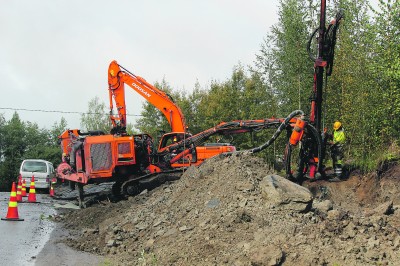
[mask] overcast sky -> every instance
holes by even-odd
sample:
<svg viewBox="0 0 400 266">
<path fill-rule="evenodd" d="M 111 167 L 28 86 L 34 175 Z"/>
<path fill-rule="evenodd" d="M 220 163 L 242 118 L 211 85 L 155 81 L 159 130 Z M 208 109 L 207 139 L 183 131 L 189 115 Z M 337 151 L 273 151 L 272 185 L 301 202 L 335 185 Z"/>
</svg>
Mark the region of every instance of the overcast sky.
<svg viewBox="0 0 400 266">
<path fill-rule="evenodd" d="M 0 0 L 1 5 L 0 14 L 0 75 L 1 87 L 0 108 L 53 110 L 76 112 L 87 112 L 88 102 L 96 96 L 108 106 L 107 70 L 110 62 L 114 60 L 135 74 L 144 78 L 152 84 L 165 78 L 173 88 L 191 90 L 198 79 L 202 86 L 209 84 L 211 80 L 224 81 L 230 77 L 233 67 L 240 61 L 244 66 L 252 64 L 263 40 L 271 26 L 277 22 L 278 0 L 254 0 L 250 1 L 226 0 L 204 0 L 198 1 L 178 0 L 158 1 L 154 0 L 138 1 L 134 0 L 128 1 L 25 0 L 11 1 Z M 63 117 L 67 119 L 69 128 L 80 128 L 80 114 L 69 114 L 17 111 L 23 121 L 35 122 L 41 127 L 49 128 Z M 127 108 L 129 114 L 140 114 L 142 98 L 127 87 Z M 0 109 L 8 121 L 15 111 Z M 130 123 L 134 123 L 134 117 L 128 117 Z"/>
</svg>

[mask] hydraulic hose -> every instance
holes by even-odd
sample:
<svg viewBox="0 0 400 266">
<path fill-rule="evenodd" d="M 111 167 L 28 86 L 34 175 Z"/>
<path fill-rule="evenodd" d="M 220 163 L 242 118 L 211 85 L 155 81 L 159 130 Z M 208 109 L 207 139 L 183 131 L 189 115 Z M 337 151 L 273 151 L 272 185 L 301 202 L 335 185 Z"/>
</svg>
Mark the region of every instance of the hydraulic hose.
<svg viewBox="0 0 400 266">
<path fill-rule="evenodd" d="M 312 53 L 311 48 L 311 44 L 314 37 L 317 32 L 318 32 L 319 28 L 316 28 L 310 36 L 308 41 L 307 44 L 307 52 L 311 61 L 314 62 L 315 62 L 316 58 Z"/>
<path fill-rule="evenodd" d="M 259 152 L 270 146 L 278 137 L 281 133 L 286 127 L 289 124 L 290 120 L 296 116 L 300 115 L 304 115 L 304 112 L 301 110 L 296 110 L 291 113 L 285 119 L 278 128 L 272 137 L 272 138 L 262 145 L 258 147 L 248 150 L 249 152 L 254 153 Z"/>
</svg>

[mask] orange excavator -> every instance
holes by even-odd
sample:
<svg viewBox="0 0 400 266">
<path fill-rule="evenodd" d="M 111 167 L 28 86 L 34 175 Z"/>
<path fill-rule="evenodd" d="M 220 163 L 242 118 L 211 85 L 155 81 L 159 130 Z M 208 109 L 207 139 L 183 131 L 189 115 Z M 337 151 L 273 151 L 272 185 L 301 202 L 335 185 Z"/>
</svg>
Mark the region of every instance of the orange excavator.
<svg viewBox="0 0 400 266">
<path fill-rule="evenodd" d="M 110 100 L 110 117 L 113 127 L 110 133 L 120 135 L 126 135 L 127 116 L 125 98 L 125 83 L 134 90 L 146 100 L 159 110 L 165 117 L 171 127 L 171 132 L 163 135 L 159 141 L 158 152 L 162 151 L 162 149 L 169 145 L 180 141 L 190 137 L 192 135 L 187 132 L 187 128 L 184 116 L 180 108 L 176 105 L 171 96 L 147 82 L 144 78 L 135 75 L 121 66 L 115 60 L 110 63 L 108 71 L 109 98 Z M 236 151 L 235 147 L 226 143 L 213 143 L 206 146 L 196 146 L 196 158 L 194 161 L 192 154 L 186 154 L 184 159 L 174 161 L 171 165 L 172 168 L 187 167 L 191 165 L 199 165 L 206 159 L 221 153 Z M 119 115 L 113 115 L 114 106 Z"/>
<path fill-rule="evenodd" d="M 59 178 L 69 180 L 72 185 L 78 184 L 79 199 L 83 199 L 83 185 L 90 183 L 113 182 L 113 194 L 122 194 L 133 195 L 148 187 L 156 186 L 170 178 L 175 179 L 187 167 L 200 164 L 205 160 L 218 154 L 236 151 L 235 147 L 226 143 L 219 143 L 203 144 L 207 139 L 216 134 L 226 135 L 243 133 L 278 126 L 282 123 L 284 119 L 270 119 L 223 122 L 214 127 L 193 135 L 187 132 L 184 117 L 180 109 L 167 94 L 151 85 L 142 78 L 131 73 L 113 61 L 109 66 L 108 77 L 110 101 L 111 119 L 113 126 L 109 135 L 99 131 L 82 132 L 77 129 L 67 130 L 60 135 L 59 139 L 63 154 L 62 163 L 58 166 L 57 171 Z M 162 112 L 171 126 L 172 132 L 165 134 L 161 139 L 157 148 L 154 148 L 153 138 L 147 134 L 140 134 L 128 135 L 126 128 L 125 83 L 126 83 Z M 118 112 L 117 116 L 113 115 L 114 103 Z"/>
</svg>

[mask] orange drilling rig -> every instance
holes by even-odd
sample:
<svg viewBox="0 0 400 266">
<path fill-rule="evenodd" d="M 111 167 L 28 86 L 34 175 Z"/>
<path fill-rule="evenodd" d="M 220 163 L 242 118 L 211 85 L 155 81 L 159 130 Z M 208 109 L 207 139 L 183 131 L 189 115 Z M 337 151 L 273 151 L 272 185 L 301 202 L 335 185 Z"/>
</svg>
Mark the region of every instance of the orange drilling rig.
<svg viewBox="0 0 400 266">
<path fill-rule="evenodd" d="M 184 117 L 180 109 L 166 93 L 149 84 L 146 80 L 129 72 L 115 61 L 111 61 L 108 71 L 108 76 L 110 103 L 110 116 L 113 126 L 109 135 L 98 131 L 82 132 L 78 129 L 66 130 L 59 137 L 60 142 L 63 153 L 63 161 L 57 168 L 58 178 L 69 180 L 71 184 L 78 184 L 80 199 L 83 199 L 83 186 L 88 183 L 115 182 L 113 186 L 113 194 L 135 195 L 145 188 L 155 186 L 165 181 L 166 178 L 175 178 L 175 174 L 192 165 L 199 165 L 206 159 L 218 154 L 237 151 L 235 147 L 227 143 L 214 143 L 203 145 L 206 140 L 213 135 L 218 134 L 226 135 L 243 133 L 273 127 L 278 127 L 285 119 L 269 119 L 223 122 L 216 126 L 194 135 L 187 132 Z M 139 134 L 131 135 L 127 134 L 126 127 L 125 84 L 131 87 L 164 114 L 171 126 L 172 132 L 163 135 L 156 149 L 152 138 L 149 134 Z M 118 115 L 111 114 L 115 106 Z"/>
</svg>

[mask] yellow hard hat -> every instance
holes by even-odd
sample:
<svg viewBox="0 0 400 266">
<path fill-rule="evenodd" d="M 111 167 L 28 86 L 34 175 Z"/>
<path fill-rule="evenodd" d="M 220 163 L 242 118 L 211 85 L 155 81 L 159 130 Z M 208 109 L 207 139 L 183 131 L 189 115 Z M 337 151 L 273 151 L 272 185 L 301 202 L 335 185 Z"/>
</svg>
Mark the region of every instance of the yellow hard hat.
<svg viewBox="0 0 400 266">
<path fill-rule="evenodd" d="M 342 125 L 341 122 L 337 121 L 335 122 L 334 123 L 333 128 L 334 130 L 338 130 Z"/>
</svg>

